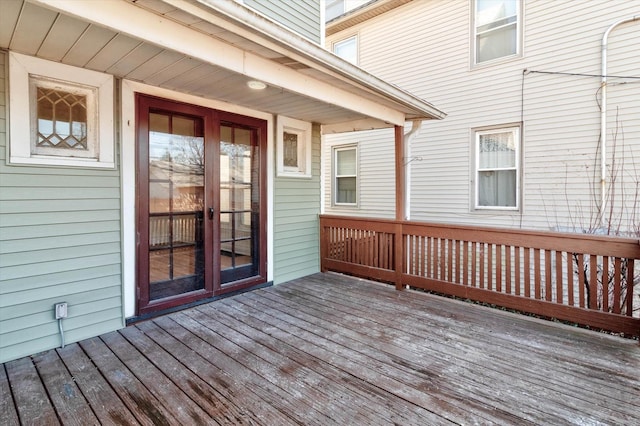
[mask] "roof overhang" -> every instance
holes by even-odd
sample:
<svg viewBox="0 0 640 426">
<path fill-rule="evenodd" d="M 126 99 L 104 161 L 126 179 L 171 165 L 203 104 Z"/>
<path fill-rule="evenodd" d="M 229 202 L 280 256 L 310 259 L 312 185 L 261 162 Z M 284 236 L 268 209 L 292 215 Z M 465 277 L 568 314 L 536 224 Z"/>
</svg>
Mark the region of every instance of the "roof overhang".
<svg viewBox="0 0 640 426">
<path fill-rule="evenodd" d="M 29 0 L 4 3 L 0 20 L 0 47 L 58 62 L 109 73 L 118 77 L 207 98 L 219 100 L 257 110 L 322 124 L 324 132 L 360 130 L 401 125 L 407 120 L 441 119 L 446 115 L 427 102 L 380 79 L 330 53 L 318 45 L 232 0 L 106 0 L 98 2 L 70 0 Z M 267 84 L 267 89 L 257 92 L 246 87 L 247 80 L 260 80 Z"/>
</svg>

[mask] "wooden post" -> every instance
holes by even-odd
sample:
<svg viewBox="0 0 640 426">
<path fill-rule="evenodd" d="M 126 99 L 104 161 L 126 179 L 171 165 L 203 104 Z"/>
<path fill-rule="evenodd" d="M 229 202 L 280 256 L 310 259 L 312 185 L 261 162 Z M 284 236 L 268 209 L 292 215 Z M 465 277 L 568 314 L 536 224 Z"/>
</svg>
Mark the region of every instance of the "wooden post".
<svg viewBox="0 0 640 426">
<path fill-rule="evenodd" d="M 395 196 L 396 212 L 395 217 L 397 222 L 405 220 L 405 183 L 404 152 L 404 127 L 396 125 L 395 128 L 395 178 L 396 198 Z M 404 261 L 406 254 L 404 249 L 404 245 L 402 227 L 402 223 L 397 223 L 395 235 L 395 262 L 396 280 L 395 285 L 397 290 L 403 290 L 402 276 Z"/>
</svg>

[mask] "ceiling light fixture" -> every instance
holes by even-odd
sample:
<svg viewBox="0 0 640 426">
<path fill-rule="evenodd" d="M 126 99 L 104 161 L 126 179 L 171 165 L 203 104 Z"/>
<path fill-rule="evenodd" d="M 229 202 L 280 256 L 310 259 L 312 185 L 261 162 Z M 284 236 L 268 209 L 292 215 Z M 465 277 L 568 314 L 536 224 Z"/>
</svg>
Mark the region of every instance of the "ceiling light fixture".
<svg viewBox="0 0 640 426">
<path fill-rule="evenodd" d="M 264 82 L 255 80 L 251 80 L 247 82 L 247 86 L 252 89 L 255 90 L 264 90 L 267 86 Z"/>
</svg>

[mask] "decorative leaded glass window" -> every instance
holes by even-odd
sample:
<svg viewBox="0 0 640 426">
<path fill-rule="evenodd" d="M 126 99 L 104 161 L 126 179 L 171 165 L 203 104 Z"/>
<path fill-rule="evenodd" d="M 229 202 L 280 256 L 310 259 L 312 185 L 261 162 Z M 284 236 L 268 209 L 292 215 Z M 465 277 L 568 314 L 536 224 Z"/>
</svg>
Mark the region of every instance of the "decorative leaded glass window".
<svg viewBox="0 0 640 426">
<path fill-rule="evenodd" d="M 66 167 L 115 168 L 114 107 L 114 78 L 110 75 L 16 53 L 9 51 L 9 127 L 11 134 L 9 142 L 9 165 L 41 165 Z"/>
<path fill-rule="evenodd" d="M 294 133 L 283 132 L 283 159 L 285 167 L 291 167 L 298 168 L 298 135 Z"/>
<path fill-rule="evenodd" d="M 277 121 L 277 166 L 278 176 L 287 177 L 296 177 L 307 178 L 311 177 L 311 123 L 293 119 L 288 117 L 278 116 Z"/>
<path fill-rule="evenodd" d="M 31 155 L 39 155 L 90 158 L 95 158 L 97 144 L 95 126 L 96 97 L 94 88 L 31 75 L 30 81 L 32 128 Z"/>
<path fill-rule="evenodd" d="M 50 88 L 36 87 L 37 113 L 36 147 L 49 147 L 53 148 L 87 150 L 88 146 L 87 135 L 87 96 Z"/>
</svg>

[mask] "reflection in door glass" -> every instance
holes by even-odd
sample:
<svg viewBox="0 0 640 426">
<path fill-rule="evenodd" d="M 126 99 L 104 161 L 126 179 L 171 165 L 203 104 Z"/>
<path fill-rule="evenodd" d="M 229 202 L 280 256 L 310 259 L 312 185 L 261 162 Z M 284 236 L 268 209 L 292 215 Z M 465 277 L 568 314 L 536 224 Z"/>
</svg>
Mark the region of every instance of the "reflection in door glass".
<svg viewBox="0 0 640 426">
<path fill-rule="evenodd" d="M 150 300 L 154 300 L 178 295 L 204 288 L 203 204 L 204 196 L 204 140 L 202 119 L 179 116 L 162 112 L 149 113 L 149 266 Z"/>
<path fill-rule="evenodd" d="M 221 274 L 221 283 L 226 283 L 256 275 L 258 271 L 259 259 L 258 243 L 259 227 L 259 162 L 256 136 L 255 131 L 238 127 L 228 126 L 221 126 L 220 159 L 220 184 Z"/>
</svg>

